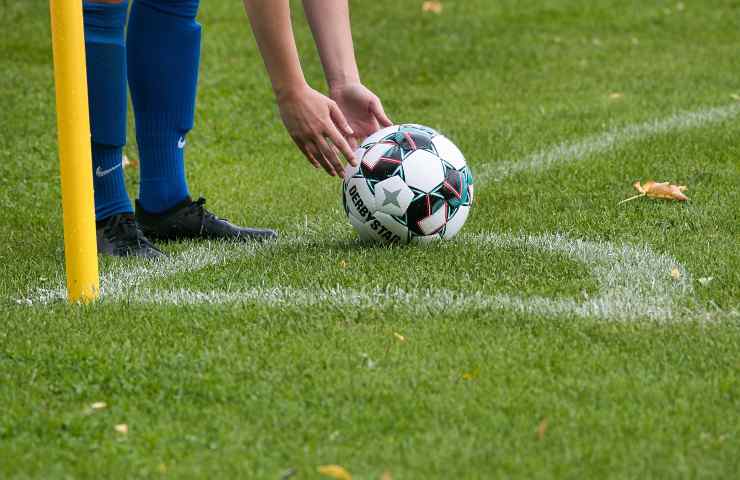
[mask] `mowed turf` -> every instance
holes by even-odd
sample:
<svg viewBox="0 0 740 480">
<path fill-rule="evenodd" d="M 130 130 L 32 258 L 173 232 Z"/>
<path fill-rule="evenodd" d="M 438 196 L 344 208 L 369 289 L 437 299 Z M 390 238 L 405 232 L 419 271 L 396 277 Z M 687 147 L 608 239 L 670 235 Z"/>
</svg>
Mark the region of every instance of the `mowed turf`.
<svg viewBox="0 0 740 480">
<path fill-rule="evenodd" d="M 740 469 L 740 316 L 740 162 L 737 42 L 740 4 L 733 1 L 691 2 L 445 1 L 441 15 L 421 14 L 421 1 L 353 2 L 353 27 L 364 81 L 381 96 L 394 121 L 424 123 L 444 131 L 460 145 L 474 171 L 482 174 L 540 151 L 670 115 L 721 107 L 735 113 L 722 120 L 631 141 L 626 135 L 598 154 L 480 182 L 473 213 L 459 240 L 445 245 L 401 248 L 369 248 L 358 245 L 341 209 L 338 182 L 308 167 L 282 129 L 257 50 L 237 1 L 210 0 L 201 7 L 204 39 L 197 127 L 189 137 L 188 170 L 192 192 L 206 196 L 213 210 L 238 222 L 278 227 L 285 240 L 266 248 L 211 246 L 231 258 L 157 277 L 141 262 L 102 260 L 103 272 L 141 284 L 88 307 L 40 301 L 39 288 L 58 288 L 62 272 L 63 250 L 47 2 L 32 0 L 4 5 L 0 17 L 8 28 L 0 40 L 0 202 L 2 206 L 0 300 L 0 478 L 117 478 L 170 476 L 184 478 L 319 478 L 318 465 L 341 464 L 359 479 L 398 478 L 580 477 L 734 477 Z M 417 293 L 386 302 L 382 292 L 444 291 L 475 298 L 517 297 L 524 305 L 533 298 L 580 302 L 599 294 L 609 276 L 564 253 L 514 244 L 503 248 L 474 241 L 477 234 L 579 239 L 603 246 L 624 244 L 673 258 L 683 276 L 673 281 L 670 269 L 656 273 L 659 284 L 683 284 L 666 316 L 638 315 L 622 320 L 508 310 L 475 303 L 427 308 Z M 687 204 L 640 200 L 617 206 L 637 179 L 669 180 L 689 186 Z M 295 21 L 307 78 L 321 88 L 320 67 L 297 3 Z M 197 292 L 217 301 L 171 303 L 174 291 Z M 164 246 L 176 259 L 201 246 L 179 244 Z M 241 303 L 208 296 L 209 292 L 252 294 Z M 295 303 L 270 301 L 275 292 L 301 292 Z M 376 301 L 354 306 L 350 292 L 373 293 Z M 137 191 L 137 171 L 126 170 L 131 194 Z M 137 157 L 131 130 L 128 155 Z M 307 303 L 311 290 L 323 301 Z M 127 435 L 113 428 L 126 423 Z"/>
</svg>

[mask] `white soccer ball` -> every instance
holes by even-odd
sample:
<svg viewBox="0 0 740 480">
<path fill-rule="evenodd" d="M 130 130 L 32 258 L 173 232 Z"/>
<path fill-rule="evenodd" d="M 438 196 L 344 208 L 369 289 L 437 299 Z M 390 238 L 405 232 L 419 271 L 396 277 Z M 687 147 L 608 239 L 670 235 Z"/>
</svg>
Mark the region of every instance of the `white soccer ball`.
<svg viewBox="0 0 740 480">
<path fill-rule="evenodd" d="M 462 228 L 469 214 L 473 199 L 473 175 L 463 155 L 453 142 L 429 127 L 413 124 L 405 124 L 385 128 L 365 139 L 355 153 L 360 162 L 357 167 L 347 166 L 343 183 L 343 205 L 350 222 L 363 241 L 382 243 L 405 243 L 452 238 Z"/>
</svg>

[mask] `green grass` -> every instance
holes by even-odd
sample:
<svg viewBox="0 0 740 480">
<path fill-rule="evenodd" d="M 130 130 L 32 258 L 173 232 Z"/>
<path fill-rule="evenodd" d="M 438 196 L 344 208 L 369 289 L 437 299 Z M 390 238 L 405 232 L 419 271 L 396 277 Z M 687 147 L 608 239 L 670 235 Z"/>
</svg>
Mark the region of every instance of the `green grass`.
<svg viewBox="0 0 740 480">
<path fill-rule="evenodd" d="M 307 167 L 282 129 L 259 56 L 237 2 L 210 0 L 200 8 L 205 33 L 197 127 L 189 137 L 188 170 L 192 191 L 206 196 L 213 210 L 238 222 L 276 226 L 287 240 L 269 248 L 238 250 L 230 261 L 142 282 L 144 291 L 187 289 L 199 292 L 284 288 L 327 291 L 338 286 L 354 290 L 443 288 L 474 294 L 578 300 L 598 293 L 599 281 L 579 259 L 524 247 L 480 248 L 465 239 L 478 232 L 542 235 L 559 232 L 573 239 L 647 247 L 683 265 L 690 288 L 668 318 L 596 319 L 475 308 L 422 310 L 398 302 L 356 307 L 341 304 L 277 305 L 251 300 L 236 304 L 190 305 L 139 304 L 134 296 L 87 306 L 16 303 L 39 287 L 57 285 L 64 266 L 47 2 L 32 0 L 3 4 L 0 19 L 10 27 L 0 39 L 0 202 L 2 206 L 0 300 L 0 478 L 240 477 L 277 479 L 290 468 L 298 478 L 318 478 L 317 466 L 338 462 L 360 479 L 377 479 L 387 470 L 396 478 L 576 477 L 733 477 L 740 468 L 740 316 L 740 155 L 739 118 L 626 143 L 584 160 L 482 184 L 462 239 L 445 245 L 388 249 L 359 247 L 341 211 L 338 183 Z M 447 132 L 461 147 L 475 171 L 608 130 L 685 111 L 731 104 L 740 90 L 737 44 L 740 4 L 732 0 L 704 2 L 632 2 L 447 0 L 442 15 L 420 14 L 420 1 L 353 2 L 353 22 L 364 81 L 380 95 L 394 121 L 425 123 Z M 676 181 L 690 186 L 688 204 L 640 200 L 617 207 L 637 178 Z M 296 9 L 296 27 L 307 77 L 322 87 L 320 67 L 301 13 Z M 104 272 L 136 268 L 138 262 L 102 261 Z M 136 193 L 137 171 L 126 171 L 131 194 Z M 166 245 L 175 256 L 194 246 Z M 90 404 L 105 401 L 109 407 L 90 414 Z M 121 422 L 129 425 L 128 436 L 113 430 Z M 548 427 L 540 439 L 536 429 L 544 418 Z"/>
</svg>

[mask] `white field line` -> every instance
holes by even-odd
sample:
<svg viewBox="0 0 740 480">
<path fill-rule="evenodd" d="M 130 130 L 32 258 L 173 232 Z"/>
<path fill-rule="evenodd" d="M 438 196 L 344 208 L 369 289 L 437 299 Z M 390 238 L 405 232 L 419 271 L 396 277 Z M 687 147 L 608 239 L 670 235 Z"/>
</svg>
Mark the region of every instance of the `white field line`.
<svg viewBox="0 0 740 480">
<path fill-rule="evenodd" d="M 542 297 L 523 297 L 512 295 L 487 295 L 480 292 L 466 293 L 443 289 L 420 289 L 414 290 L 392 289 L 356 290 L 339 287 L 325 289 L 282 287 L 262 287 L 223 291 L 197 291 L 186 289 L 166 291 L 154 291 L 144 287 L 120 292 L 107 300 L 168 305 L 190 305 L 255 304 L 279 307 L 284 306 L 311 307 L 398 307 L 422 313 L 472 309 L 501 310 L 548 316 L 566 315 L 616 320 L 647 318 L 658 320 L 668 320 L 678 311 L 680 299 L 692 292 L 690 275 L 671 256 L 655 254 L 649 248 L 570 239 L 559 234 L 527 235 L 484 233 L 463 236 L 458 240 L 462 245 L 483 250 L 517 247 L 522 249 L 564 254 L 571 259 L 584 263 L 598 283 L 599 290 L 596 296 L 580 300 Z M 673 268 L 679 268 L 681 275 L 678 280 L 672 280 L 670 273 Z"/>
<path fill-rule="evenodd" d="M 256 303 L 270 305 L 334 305 L 338 306 L 395 304 L 417 309 L 442 308 L 469 308 L 502 309 L 547 315 L 570 315 L 620 319 L 640 317 L 669 318 L 676 313 L 676 299 L 691 294 L 690 278 L 684 267 L 668 256 L 655 254 L 647 247 L 619 246 L 606 242 L 591 242 L 569 239 L 560 235 L 521 236 L 489 233 L 462 237 L 459 241 L 489 248 L 517 245 L 527 248 L 563 253 L 589 266 L 591 273 L 599 284 L 599 293 L 596 297 L 579 302 L 572 299 L 557 299 L 503 295 L 468 294 L 446 290 L 399 290 L 357 291 L 339 287 L 323 290 L 308 290 L 289 287 L 247 289 L 238 291 L 198 292 L 189 290 L 155 291 L 145 285 L 151 281 L 224 263 L 230 260 L 255 254 L 258 248 L 279 248 L 284 245 L 305 242 L 305 236 L 282 241 L 271 247 L 203 243 L 165 261 L 138 264 L 133 269 L 128 261 L 117 265 L 101 276 L 101 294 L 103 301 L 123 301 L 133 303 L 183 304 Z M 496 181 L 524 171 L 543 170 L 554 165 L 581 160 L 624 144 L 658 135 L 702 127 L 736 117 L 740 111 L 740 103 L 727 106 L 674 114 L 664 119 L 631 125 L 589 137 L 575 143 L 564 143 L 517 161 L 491 165 L 478 171 L 477 182 Z M 62 301 L 67 297 L 63 281 L 59 280 L 55 288 L 39 288 L 17 302 L 30 304 Z M 674 266 L 682 272 L 680 281 L 674 282 L 664 277 Z"/>
<path fill-rule="evenodd" d="M 123 259 L 109 271 L 102 273 L 100 280 L 101 298 L 120 298 L 131 289 L 149 281 L 166 278 L 181 273 L 196 271 L 211 266 L 222 264 L 235 257 L 242 258 L 246 255 L 253 254 L 256 247 L 248 244 L 244 245 L 218 242 L 204 242 L 162 261 L 156 261 L 136 260 L 132 262 Z M 38 288 L 28 297 L 18 302 L 29 304 L 62 301 L 66 300 L 67 290 L 63 279 L 61 279 L 56 282 L 59 286 L 51 288 Z"/>
<path fill-rule="evenodd" d="M 483 165 L 476 173 L 476 184 L 500 181 L 522 172 L 541 171 L 557 165 L 576 162 L 630 143 L 661 135 L 701 128 L 735 118 L 740 114 L 740 101 L 729 105 L 694 111 L 679 112 L 662 119 L 657 119 L 609 130 L 605 132 L 589 136 L 576 142 L 565 142 L 518 160 Z"/>
</svg>

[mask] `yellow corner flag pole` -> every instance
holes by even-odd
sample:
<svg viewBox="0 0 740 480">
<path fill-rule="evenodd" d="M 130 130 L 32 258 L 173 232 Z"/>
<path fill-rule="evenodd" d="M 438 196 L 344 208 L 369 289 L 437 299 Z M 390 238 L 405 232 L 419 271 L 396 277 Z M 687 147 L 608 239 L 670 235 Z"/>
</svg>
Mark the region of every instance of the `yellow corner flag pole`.
<svg viewBox="0 0 740 480">
<path fill-rule="evenodd" d="M 71 302 L 86 302 L 96 299 L 99 294 L 99 284 L 94 209 L 88 95 L 82 9 L 82 0 L 50 0 L 50 6 L 57 116 L 58 142 L 60 162 L 65 251 L 68 297 Z"/>
</svg>

